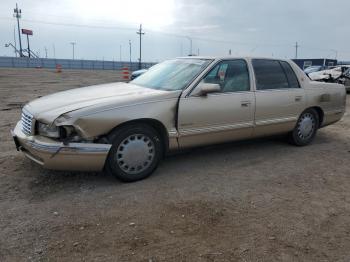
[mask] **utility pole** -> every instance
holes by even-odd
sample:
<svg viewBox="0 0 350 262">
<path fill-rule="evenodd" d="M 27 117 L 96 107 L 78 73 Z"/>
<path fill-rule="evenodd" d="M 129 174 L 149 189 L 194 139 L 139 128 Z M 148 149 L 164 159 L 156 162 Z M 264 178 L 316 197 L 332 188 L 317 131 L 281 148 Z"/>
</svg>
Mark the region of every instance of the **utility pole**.
<svg viewBox="0 0 350 262">
<path fill-rule="evenodd" d="M 56 60 L 55 44 L 53 44 L 53 45 L 53 55 Z"/>
<path fill-rule="evenodd" d="M 18 33 L 19 37 L 20 51 L 20 57 L 23 57 L 24 56 L 22 50 L 21 38 L 20 27 L 19 20 L 21 17 L 21 9 L 18 9 L 18 6 L 16 2 L 16 8 L 14 10 L 14 15 L 12 16 L 16 17 L 17 21 Z"/>
<path fill-rule="evenodd" d="M 192 38 L 187 36 L 186 37 L 190 42 L 190 54 L 189 54 L 191 57 L 192 53 Z"/>
<path fill-rule="evenodd" d="M 73 51 L 72 55 L 74 61 L 75 58 L 75 48 L 76 42 L 70 42 L 70 43 L 72 46 L 72 53 Z"/>
<path fill-rule="evenodd" d="M 129 59 L 130 65 L 129 65 L 131 69 L 131 40 L 129 40 Z"/>
<path fill-rule="evenodd" d="M 300 46 L 299 47 L 298 42 L 296 42 L 295 47 L 295 59 L 299 58 L 298 57 L 298 49 Z"/>
<path fill-rule="evenodd" d="M 15 30 L 15 25 L 14 28 L 13 35 L 14 33 L 13 37 L 14 35 L 14 40 L 15 52 L 14 50 L 15 54 L 15 57 L 17 57 L 17 44 Z"/>
<path fill-rule="evenodd" d="M 230 50 L 229 48 L 229 54 L 231 57 L 232 52 L 231 48 Z"/>
<path fill-rule="evenodd" d="M 122 45 L 120 45 L 120 61 L 122 61 Z"/>
<path fill-rule="evenodd" d="M 28 51 L 27 49 L 28 55 L 29 59 L 31 56 L 30 49 L 29 38 L 29 34 L 27 34 L 27 47 Z"/>
<path fill-rule="evenodd" d="M 141 69 L 142 57 L 142 35 L 146 34 L 143 32 L 142 31 L 142 24 L 140 24 L 139 31 L 135 32 L 139 35 L 139 46 L 140 44 L 139 49 L 140 49 L 139 52 L 140 53 L 139 60 L 139 69 Z"/>
<path fill-rule="evenodd" d="M 47 51 L 46 45 L 44 48 L 45 52 L 45 58 L 48 58 L 47 53 L 48 49 Z"/>
</svg>

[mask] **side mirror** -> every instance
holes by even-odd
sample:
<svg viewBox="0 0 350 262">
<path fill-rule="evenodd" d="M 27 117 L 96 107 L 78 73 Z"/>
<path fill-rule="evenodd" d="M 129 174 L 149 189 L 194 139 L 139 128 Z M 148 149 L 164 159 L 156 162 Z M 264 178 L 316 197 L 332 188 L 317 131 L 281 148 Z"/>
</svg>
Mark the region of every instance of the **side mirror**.
<svg viewBox="0 0 350 262">
<path fill-rule="evenodd" d="M 207 83 L 199 83 L 195 90 L 194 95 L 201 96 L 206 96 L 207 94 L 212 93 L 221 92 L 221 89 L 219 84 Z"/>
</svg>

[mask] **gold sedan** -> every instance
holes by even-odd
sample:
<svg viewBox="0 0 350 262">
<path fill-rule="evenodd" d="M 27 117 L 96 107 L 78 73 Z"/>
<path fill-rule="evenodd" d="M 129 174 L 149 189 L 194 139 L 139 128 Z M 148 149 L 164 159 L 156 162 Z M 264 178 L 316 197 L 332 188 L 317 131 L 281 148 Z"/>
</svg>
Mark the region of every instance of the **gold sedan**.
<svg viewBox="0 0 350 262">
<path fill-rule="evenodd" d="M 46 168 L 65 170 L 104 170 L 124 181 L 136 181 L 149 176 L 156 168 L 160 161 L 167 152 L 185 148 L 278 134 L 287 134 L 290 142 L 301 147 L 312 142 L 318 129 L 340 120 L 345 111 L 346 94 L 344 86 L 311 81 L 294 63 L 288 60 L 253 58 L 235 58 L 189 57 L 174 59 L 158 64 L 130 83 L 113 83 L 74 89 L 39 98 L 27 104 L 23 109 L 21 119 L 12 132 L 17 149 L 22 151 L 27 157 Z"/>
</svg>

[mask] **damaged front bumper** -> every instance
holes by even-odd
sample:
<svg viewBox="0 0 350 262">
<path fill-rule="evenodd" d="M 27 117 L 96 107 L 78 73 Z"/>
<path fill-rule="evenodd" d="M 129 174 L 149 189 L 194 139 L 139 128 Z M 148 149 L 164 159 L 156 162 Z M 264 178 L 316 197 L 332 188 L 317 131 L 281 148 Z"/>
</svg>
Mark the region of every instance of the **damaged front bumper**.
<svg viewBox="0 0 350 262">
<path fill-rule="evenodd" d="M 46 168 L 55 170 L 98 171 L 104 170 L 103 169 L 106 159 L 111 146 L 110 144 L 80 143 L 70 143 L 66 145 L 61 142 L 58 142 L 49 138 L 41 136 L 29 136 L 23 133 L 21 126 L 21 121 L 19 121 L 13 131 L 11 131 L 17 150 L 22 151 L 28 158 Z"/>
</svg>

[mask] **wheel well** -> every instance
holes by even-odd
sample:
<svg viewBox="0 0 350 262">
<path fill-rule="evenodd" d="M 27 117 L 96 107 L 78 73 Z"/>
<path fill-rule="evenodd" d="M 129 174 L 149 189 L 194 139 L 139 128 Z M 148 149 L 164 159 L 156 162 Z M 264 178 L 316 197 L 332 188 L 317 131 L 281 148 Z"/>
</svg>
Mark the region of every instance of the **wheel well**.
<svg viewBox="0 0 350 262">
<path fill-rule="evenodd" d="M 317 113 L 319 117 L 319 127 L 321 127 L 324 119 L 324 113 L 322 109 L 320 107 L 316 106 L 315 107 L 311 107 L 310 109 L 314 109 Z"/>
<path fill-rule="evenodd" d="M 167 152 L 169 147 L 169 138 L 168 133 L 166 128 L 160 121 L 153 119 L 143 118 L 145 119 L 138 119 L 125 122 L 113 128 L 109 133 L 109 134 L 117 130 L 122 127 L 129 125 L 136 124 L 145 124 L 150 126 L 156 130 L 159 134 L 161 137 L 164 150 L 164 152 Z"/>
</svg>

